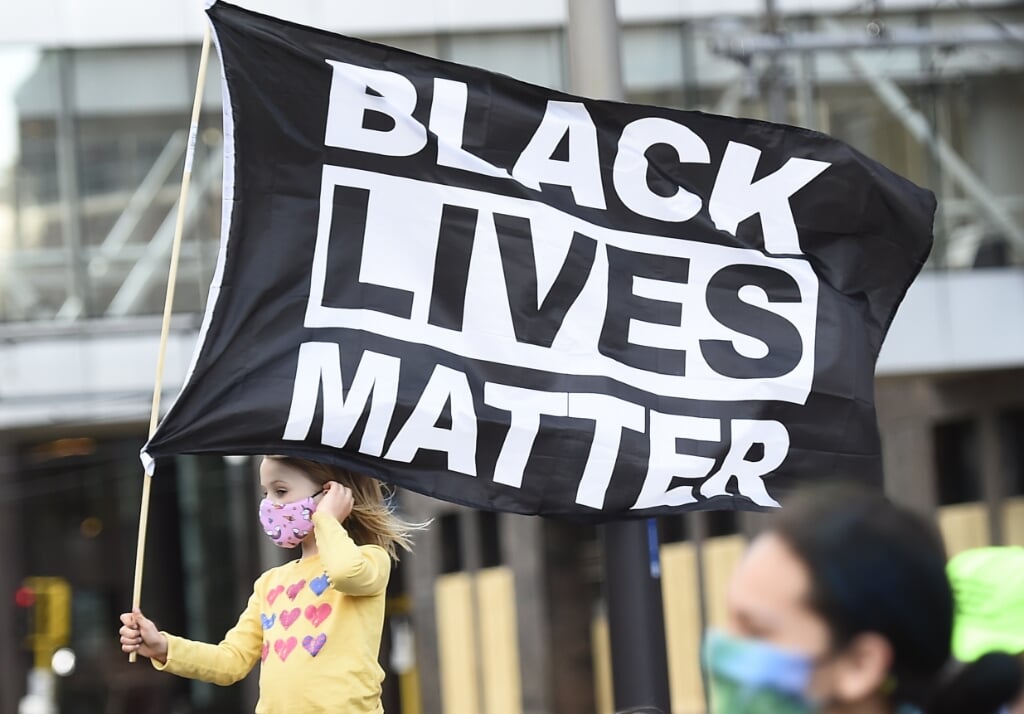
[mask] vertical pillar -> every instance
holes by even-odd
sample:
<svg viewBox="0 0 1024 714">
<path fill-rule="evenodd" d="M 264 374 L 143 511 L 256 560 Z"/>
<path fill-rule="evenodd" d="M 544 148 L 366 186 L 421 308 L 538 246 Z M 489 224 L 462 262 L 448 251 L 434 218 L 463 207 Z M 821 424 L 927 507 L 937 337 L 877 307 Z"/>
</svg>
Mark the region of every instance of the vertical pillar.
<svg viewBox="0 0 1024 714">
<path fill-rule="evenodd" d="M 768 65 L 764 79 L 764 85 L 766 92 L 767 117 L 770 122 L 785 123 L 788 117 L 787 105 L 787 95 L 785 83 L 785 73 L 779 53 L 773 52 L 768 54 Z M 780 36 L 780 31 L 777 9 L 775 0 L 765 0 L 765 31 L 775 36 Z"/>
<path fill-rule="evenodd" d="M 232 562 L 235 572 L 236 591 L 235 596 L 238 603 L 245 603 L 251 591 L 250 585 L 260 573 L 251 545 L 250 537 L 253 529 L 257 528 L 255 495 L 256 491 L 252 457 L 245 455 L 224 456 L 228 495 L 228 515 L 231 525 L 232 551 L 234 555 Z M 242 683 L 245 710 L 254 710 L 259 697 L 257 677 L 249 676 Z M 273 547 L 268 538 L 262 537 L 259 541 L 265 541 Z"/>
<path fill-rule="evenodd" d="M 230 524 L 233 557 L 232 561 L 237 585 L 235 595 L 238 602 L 245 603 L 251 591 L 250 584 L 262 572 L 255 562 L 250 544 L 250 535 L 257 522 L 256 517 L 257 509 L 254 496 L 256 490 L 251 457 L 246 455 L 223 456 L 228 494 L 227 514 Z"/>
<path fill-rule="evenodd" d="M 202 540 L 201 499 L 200 475 L 198 456 L 184 455 L 176 458 L 179 484 L 178 496 L 181 531 L 182 562 L 184 571 L 184 590 L 186 609 L 187 631 L 190 637 L 207 643 L 213 639 L 209 626 L 210 619 L 207 604 L 206 579 L 203 575 L 207 562 Z M 191 679 L 189 683 L 193 703 L 206 708 L 213 700 L 213 684 Z"/>
<path fill-rule="evenodd" d="M 612 672 L 614 703 L 617 711 L 636 708 L 645 713 L 669 714 L 671 710 L 668 684 L 667 657 L 661 589 L 660 566 L 655 565 L 657 556 L 649 553 L 659 547 L 656 538 L 652 542 L 646 521 L 613 522 L 603 528 L 605 579 L 612 661 Z"/>
<path fill-rule="evenodd" d="M 435 519 L 431 527 L 415 534 L 414 554 L 403 554 L 403 559 L 407 559 L 409 595 L 414 605 L 411 615 L 415 637 L 415 649 L 416 663 L 420 678 L 421 711 L 426 712 L 442 712 L 440 687 L 439 640 L 437 630 L 435 584 L 442 571 L 441 550 L 440 518 L 444 511 L 439 508 L 436 501 L 409 491 L 402 491 L 402 512 L 405 517 L 416 522 Z"/>
<path fill-rule="evenodd" d="M 1007 494 L 1009 480 L 1008 461 L 1002 441 L 999 418 L 996 412 L 988 410 L 981 415 L 978 421 L 980 466 L 983 498 L 986 506 L 989 542 L 995 545 L 1003 544 L 1003 522 L 1002 503 Z"/>
<path fill-rule="evenodd" d="M 68 291 L 67 296 L 69 303 L 77 307 L 73 314 L 89 316 L 91 312 L 87 278 L 87 272 L 82 249 L 81 208 L 79 185 L 79 169 L 77 153 L 77 134 L 74 119 L 74 90 L 72 72 L 72 50 L 63 49 L 56 52 L 59 96 L 57 120 L 56 152 L 59 190 L 61 201 L 64 243 L 67 254 Z"/>
<path fill-rule="evenodd" d="M 932 517 L 938 505 L 937 482 L 937 467 L 935 461 L 934 429 L 936 416 L 942 409 L 937 405 L 931 380 L 924 378 L 876 378 L 876 402 L 885 476 L 885 492 L 894 499 Z"/>
<path fill-rule="evenodd" d="M 543 711 L 565 714 L 593 714 L 596 708 L 600 714 L 606 714 L 598 705 L 604 702 L 595 701 L 595 680 L 600 680 L 603 674 L 597 657 L 592 656 L 592 630 L 595 614 L 592 607 L 594 582 L 588 575 L 594 558 L 598 555 L 596 545 L 583 526 L 548 519 L 542 522 L 543 541 L 538 550 L 544 560 L 543 598 L 535 593 L 527 597 L 544 601 L 548 614 L 543 622 L 548 662 L 543 679 L 550 693 L 547 706 Z M 608 673 L 602 681 L 611 681 Z"/>
<path fill-rule="evenodd" d="M 603 528 L 605 581 L 612 660 L 612 672 L 615 706 L 617 710 L 640 708 L 667 714 L 670 710 L 660 573 L 658 566 L 658 545 L 656 531 L 652 537 L 647 521 L 625 521 L 609 524 Z M 568 0 L 568 47 L 570 87 L 573 92 L 588 96 L 615 99 L 623 99 L 619 26 L 614 0 Z"/>
<path fill-rule="evenodd" d="M 621 75 L 621 55 L 619 25 L 613 0 L 568 0 L 568 19 L 567 28 L 569 75 L 571 92 L 591 97 L 618 100 L 623 99 L 624 93 Z"/>
<path fill-rule="evenodd" d="M 551 664 L 545 638 L 549 616 L 547 599 L 543 597 L 545 580 L 544 565 L 544 520 L 530 517 L 502 514 L 500 518 L 500 540 L 503 562 L 511 568 L 515 575 L 514 585 L 517 614 L 521 680 L 523 684 L 521 695 L 524 714 L 540 714 L 551 711 L 551 688 L 545 684 Z"/>
<path fill-rule="evenodd" d="M 19 502 L 20 490 L 16 477 L 14 450 L 12 445 L 0 439 L 0 493 L 5 494 L 0 500 L 0 595 L 10 599 L 26 573 L 21 555 L 20 514 Z M 11 600 L 7 600 L 0 609 L 0 663 L 5 663 L 0 669 L 0 712 L 17 712 L 19 698 L 25 691 L 27 669 L 23 665 L 27 660 L 17 633 L 15 618 L 23 614 L 16 609 Z"/>
</svg>

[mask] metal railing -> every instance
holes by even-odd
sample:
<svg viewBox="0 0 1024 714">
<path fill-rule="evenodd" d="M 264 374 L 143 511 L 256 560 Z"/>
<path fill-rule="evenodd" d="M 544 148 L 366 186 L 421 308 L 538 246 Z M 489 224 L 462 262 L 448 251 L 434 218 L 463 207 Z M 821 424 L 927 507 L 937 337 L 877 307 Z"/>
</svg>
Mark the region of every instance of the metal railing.
<svg viewBox="0 0 1024 714">
<path fill-rule="evenodd" d="M 112 220 L 112 225 L 100 241 L 92 245 L 80 245 L 73 256 L 64 245 L 48 245 L 44 237 L 64 217 L 58 204 L 36 205 L 22 210 L 18 220 L 27 234 L 0 265 L 0 310 L 0 322 L 44 319 L 64 323 L 91 317 L 118 317 L 158 313 L 161 303 L 153 288 L 166 282 L 167 261 L 173 234 L 181 167 L 187 145 L 187 131 L 174 131 L 149 167 L 142 181 L 131 192 L 119 191 L 90 196 L 78 202 L 82 215 L 73 219 Z M 186 241 L 183 247 L 180 280 L 196 282 L 204 293 L 202 259 L 218 238 L 215 230 L 201 236 L 194 235 L 205 208 L 216 205 L 218 212 L 222 156 L 218 144 L 205 146 L 193 177 L 190 200 L 185 217 Z M 84 286 L 71 286 L 68 281 L 68 261 L 78 261 L 87 280 Z M 84 295 L 74 287 L 83 287 L 89 298 Z"/>
</svg>

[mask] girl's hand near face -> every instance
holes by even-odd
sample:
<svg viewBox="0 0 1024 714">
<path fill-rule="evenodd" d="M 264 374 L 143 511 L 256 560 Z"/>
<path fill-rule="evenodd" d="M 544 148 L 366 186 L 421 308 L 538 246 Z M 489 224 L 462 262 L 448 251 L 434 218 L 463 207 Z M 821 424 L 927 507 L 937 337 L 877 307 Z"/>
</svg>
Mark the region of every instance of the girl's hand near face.
<svg viewBox="0 0 1024 714">
<path fill-rule="evenodd" d="M 326 513 L 336 518 L 339 522 L 343 522 L 351 512 L 354 504 L 353 495 L 351 489 L 339 483 L 331 481 L 324 484 L 324 493 L 317 507 L 318 511 Z"/>
</svg>

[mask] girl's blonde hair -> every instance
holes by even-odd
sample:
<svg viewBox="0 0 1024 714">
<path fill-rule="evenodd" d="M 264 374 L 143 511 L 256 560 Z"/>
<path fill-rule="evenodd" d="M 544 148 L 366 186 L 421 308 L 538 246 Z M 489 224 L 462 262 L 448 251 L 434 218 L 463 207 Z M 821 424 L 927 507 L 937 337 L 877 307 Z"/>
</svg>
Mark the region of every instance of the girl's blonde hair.
<svg viewBox="0 0 1024 714">
<path fill-rule="evenodd" d="M 412 531 L 425 529 L 430 522 L 417 523 L 405 521 L 397 515 L 383 484 L 377 479 L 334 465 L 290 456 L 268 455 L 267 458 L 301 470 L 315 482 L 322 485 L 330 481 L 339 483 L 351 489 L 353 496 L 353 509 L 343 524 L 355 543 L 359 545 L 377 545 L 385 549 L 392 559 L 399 560 L 397 548 L 412 552 Z"/>
</svg>

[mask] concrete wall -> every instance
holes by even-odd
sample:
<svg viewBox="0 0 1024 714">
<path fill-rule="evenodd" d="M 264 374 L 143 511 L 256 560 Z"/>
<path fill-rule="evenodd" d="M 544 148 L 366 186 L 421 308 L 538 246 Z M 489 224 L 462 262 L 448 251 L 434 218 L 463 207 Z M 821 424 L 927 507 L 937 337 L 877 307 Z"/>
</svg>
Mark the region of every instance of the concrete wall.
<svg viewBox="0 0 1024 714">
<path fill-rule="evenodd" d="M 962 271 L 926 272 L 919 276 L 908 292 L 893 322 L 880 354 L 876 374 L 883 377 L 1005 368 L 1024 365 L 1024 268 L 995 268 Z"/>
<path fill-rule="evenodd" d="M 56 424 L 127 422 L 148 423 L 152 401 L 158 355 L 160 318 L 85 321 L 73 324 L 47 323 L 20 325 L 0 325 L 0 429 L 29 429 Z M 168 344 L 163 378 L 162 411 L 166 411 L 180 388 L 189 365 L 197 336 L 198 316 L 183 316 L 174 321 Z"/>
<path fill-rule="evenodd" d="M 945 422 L 971 420 L 976 421 L 980 440 L 978 469 L 981 481 L 980 490 L 992 511 L 994 542 L 1003 539 L 998 533 L 1002 528 L 998 504 L 1006 496 L 1012 469 L 1017 468 L 1007 456 L 1011 451 L 999 431 L 998 418 L 1001 413 L 1024 409 L 1024 368 L 910 377 L 884 377 L 876 380 L 876 401 L 886 474 L 886 489 L 891 496 L 924 512 L 930 512 L 938 506 L 935 427 Z"/>
<path fill-rule="evenodd" d="M 203 0 L 96 0 L 90 3 L 79 0 L 38 0 L 34 2 L 7 2 L 0 5 L 0 43 L 36 43 L 48 46 L 95 46 L 123 44 L 137 45 L 194 42 L 203 33 Z M 239 5 L 299 22 L 354 34 L 410 34 L 561 26 L 565 18 L 565 3 L 548 0 L 519 0 L 513 3 L 483 3 L 472 0 L 395 0 L 377 3 L 342 3 L 335 0 L 238 0 Z M 701 0 L 618 0 L 619 15 L 625 23 L 654 23 L 673 19 L 761 15 L 764 7 L 762 0 L 721 0 L 712 4 Z M 846 0 L 782 0 L 777 6 L 783 14 L 820 13 L 847 13 L 851 4 Z M 935 9 L 931 0 L 891 0 L 884 5 L 887 11 Z M 1013 0 L 989 4 L 1013 6 Z"/>
</svg>

